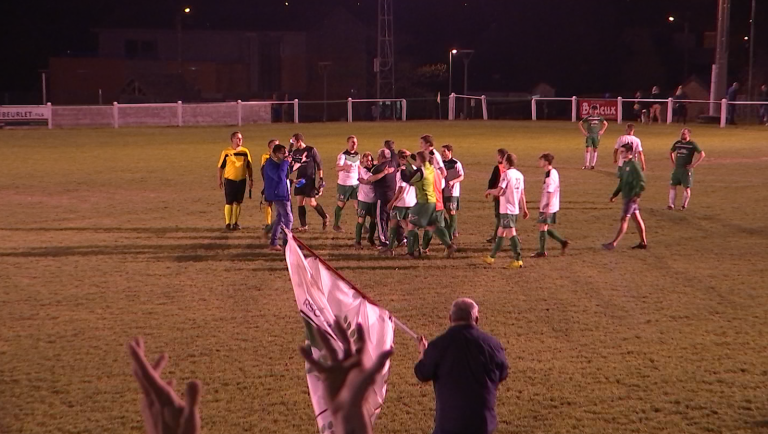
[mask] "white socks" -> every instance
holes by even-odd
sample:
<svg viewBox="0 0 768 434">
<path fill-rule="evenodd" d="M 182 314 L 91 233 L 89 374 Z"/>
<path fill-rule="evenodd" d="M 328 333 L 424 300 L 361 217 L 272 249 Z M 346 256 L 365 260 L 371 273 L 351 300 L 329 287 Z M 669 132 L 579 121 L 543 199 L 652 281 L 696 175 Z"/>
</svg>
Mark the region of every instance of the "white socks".
<svg viewBox="0 0 768 434">
<path fill-rule="evenodd" d="M 682 206 L 683 208 L 687 208 L 691 195 L 687 190 L 685 190 L 683 196 L 683 202 Z"/>
<path fill-rule="evenodd" d="M 586 149 L 585 147 L 585 161 L 584 166 L 589 167 L 590 165 L 590 155 L 592 151 L 592 148 L 587 147 Z"/>
<path fill-rule="evenodd" d="M 670 189 L 669 192 L 669 206 L 673 208 L 674 208 L 676 199 L 676 190 L 674 189 Z"/>
<path fill-rule="evenodd" d="M 593 149 L 593 153 L 591 162 L 591 166 L 594 167 L 596 164 L 598 154 L 597 149 Z"/>
</svg>

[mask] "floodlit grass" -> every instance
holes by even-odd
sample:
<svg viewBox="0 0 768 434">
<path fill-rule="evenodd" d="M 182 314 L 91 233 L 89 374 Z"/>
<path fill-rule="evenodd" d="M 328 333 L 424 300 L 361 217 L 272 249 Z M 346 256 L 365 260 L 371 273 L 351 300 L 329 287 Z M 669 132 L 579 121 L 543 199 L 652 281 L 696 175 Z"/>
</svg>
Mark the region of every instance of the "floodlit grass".
<svg viewBox="0 0 768 434">
<path fill-rule="evenodd" d="M 768 254 L 768 135 L 764 128 L 694 126 L 694 138 L 709 156 L 697 170 L 691 207 L 684 212 L 665 210 L 670 170 L 667 150 L 678 135 L 678 127 L 642 126 L 638 131 L 646 150 L 648 189 L 640 204 L 648 227 L 649 251 L 629 251 L 637 238 L 633 227 L 615 252 L 600 251 L 600 244 L 614 237 L 621 205 L 607 202 L 616 181 L 610 153 L 621 128 L 612 123 L 603 141 L 597 171 L 581 171 L 583 142 L 574 123 L 520 122 L 406 123 L 243 126 L 246 147 L 259 156 L 270 136 L 286 141 L 298 129 L 324 156 L 329 193 L 335 192 L 333 162 L 349 133 L 359 136 L 361 151 L 375 151 L 386 137 L 414 150 L 422 133 L 433 133 L 438 143 L 453 143 L 468 175 L 462 189 L 457 259 L 445 260 L 439 254 L 420 261 L 377 257 L 374 252 L 352 250 L 353 211 L 344 211 L 345 234 L 320 231 L 320 218 L 309 210 L 310 232 L 301 238 L 413 330 L 433 338 L 446 327 L 449 304 L 460 295 L 474 298 L 480 306 L 482 327 L 502 340 L 511 366 L 510 377 L 499 389 L 499 433 L 655 432 L 765 433 L 768 425 L 768 276 L 765 265 Z M 298 348 L 304 336 L 283 258 L 265 250 L 257 199 L 244 202 L 241 233 L 223 232 L 223 197 L 216 185 L 215 164 L 232 128 L 0 131 L 0 433 L 139 433 L 138 390 L 130 374 L 125 344 L 133 335 L 145 336 L 151 357 L 166 350 L 172 358 L 166 373 L 182 383 L 195 377 L 203 381 L 202 416 L 205 433 L 316 433 Z M 508 245 L 494 268 L 481 264 L 493 223 L 492 205 L 482 197 L 499 146 L 517 154 L 532 212 L 537 210 L 542 173 L 535 161 L 544 150 L 555 154 L 563 186 L 558 231 L 574 243 L 569 255 L 562 258 L 551 240 L 548 260 L 525 259 L 524 270 L 505 270 Z M 431 385 L 419 385 L 411 372 L 418 352 L 414 343 L 398 331 L 389 391 L 376 433 L 426 433 L 431 429 L 434 405 Z M 532 218 L 519 226 L 526 258 L 537 247 L 538 234 Z M 335 196 L 326 193 L 319 201 L 332 213 Z"/>
</svg>

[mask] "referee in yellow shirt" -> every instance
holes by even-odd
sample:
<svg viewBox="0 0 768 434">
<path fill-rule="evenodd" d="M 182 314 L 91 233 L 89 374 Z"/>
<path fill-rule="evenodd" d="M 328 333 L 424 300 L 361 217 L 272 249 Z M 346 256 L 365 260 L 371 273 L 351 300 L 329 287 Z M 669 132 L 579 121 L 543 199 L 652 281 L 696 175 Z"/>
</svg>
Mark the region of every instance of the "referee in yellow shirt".
<svg viewBox="0 0 768 434">
<path fill-rule="evenodd" d="M 224 209 L 225 213 L 226 230 L 240 230 L 238 222 L 242 203 L 245 195 L 246 187 L 253 188 L 253 161 L 247 148 L 242 146 L 243 135 L 237 130 L 230 135 L 231 146 L 222 151 L 218 165 L 219 188 L 224 190 L 226 204 Z"/>
<path fill-rule="evenodd" d="M 261 192 L 262 198 L 262 203 L 259 204 L 264 206 L 263 210 L 265 218 L 265 224 L 264 231 L 265 235 L 270 235 L 272 231 L 271 227 L 272 219 L 272 212 L 271 208 L 272 204 L 269 202 L 264 202 L 264 188 Z M 281 144 L 278 139 L 270 139 L 267 145 L 268 149 L 267 153 L 261 155 L 261 168 L 262 182 L 264 178 L 263 172 L 265 163 L 270 159 L 273 147 L 277 144 Z"/>
</svg>

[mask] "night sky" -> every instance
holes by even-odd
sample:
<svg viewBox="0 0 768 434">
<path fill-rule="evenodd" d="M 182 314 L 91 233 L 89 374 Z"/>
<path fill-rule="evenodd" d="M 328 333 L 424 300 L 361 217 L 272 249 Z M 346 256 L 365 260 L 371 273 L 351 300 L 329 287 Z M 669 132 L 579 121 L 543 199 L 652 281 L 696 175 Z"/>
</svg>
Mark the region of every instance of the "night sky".
<svg viewBox="0 0 768 434">
<path fill-rule="evenodd" d="M 540 81 L 552 83 L 561 92 L 580 94 L 602 92 L 625 92 L 633 88 L 644 88 L 657 83 L 669 89 L 682 79 L 682 54 L 671 42 L 675 32 L 682 33 L 684 17 L 687 13 L 691 34 L 716 30 L 717 0 L 394 0 L 396 61 L 413 67 L 440 62 L 447 63 L 450 48 L 471 48 L 477 51 L 471 62 L 470 87 L 491 91 L 524 91 Z M 44 0 L 32 1 L 8 0 L 0 2 L 0 59 L 0 92 L 31 92 L 39 86 L 39 70 L 47 68 L 47 59 L 52 56 L 93 55 L 97 49 L 96 35 L 91 29 L 116 27 L 141 28 L 173 28 L 175 14 L 185 6 L 192 8 L 193 14 L 185 17 L 184 28 L 234 29 L 241 30 L 300 30 L 312 27 L 325 11 L 341 5 L 371 30 L 371 37 L 375 37 L 377 0 L 191 0 L 187 2 L 172 0 Z M 732 0 L 732 37 L 729 79 L 741 79 L 747 64 L 748 44 L 742 40 L 749 32 L 750 0 Z M 768 4 L 758 0 L 756 51 L 768 48 Z M 652 44 L 641 53 L 626 37 L 634 32 L 645 35 Z M 709 67 L 703 64 L 690 69 L 706 81 Z M 651 71 L 632 73 L 626 69 L 644 69 L 645 65 L 656 65 Z M 669 14 L 679 18 L 672 24 L 667 21 Z"/>
</svg>

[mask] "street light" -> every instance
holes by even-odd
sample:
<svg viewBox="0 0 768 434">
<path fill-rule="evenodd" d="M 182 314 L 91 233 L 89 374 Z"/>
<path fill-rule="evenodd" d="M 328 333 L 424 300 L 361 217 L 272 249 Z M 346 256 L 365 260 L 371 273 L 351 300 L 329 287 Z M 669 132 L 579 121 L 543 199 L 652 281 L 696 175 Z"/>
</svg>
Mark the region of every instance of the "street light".
<svg viewBox="0 0 768 434">
<path fill-rule="evenodd" d="M 448 91 L 449 96 L 451 95 L 452 91 L 452 59 L 454 55 L 458 53 L 458 50 L 454 49 L 452 49 L 449 53 L 449 93 Z"/>
<path fill-rule="evenodd" d="M 688 68 L 689 60 L 688 62 L 689 54 L 689 24 L 688 15 L 687 12 L 685 16 L 684 27 L 684 75 L 683 80 L 686 80 L 688 77 Z M 668 23 L 673 23 L 676 21 L 676 17 L 672 16 L 668 16 Z"/>
<path fill-rule="evenodd" d="M 668 19 L 669 22 L 673 22 L 675 21 L 675 17 L 673 16 L 669 16 Z"/>
<path fill-rule="evenodd" d="M 176 14 L 176 19 L 177 41 L 177 56 L 179 72 L 181 72 L 182 52 L 182 25 L 183 15 L 187 15 L 191 13 L 191 7 L 186 7 L 182 9 L 181 13 Z"/>
</svg>

